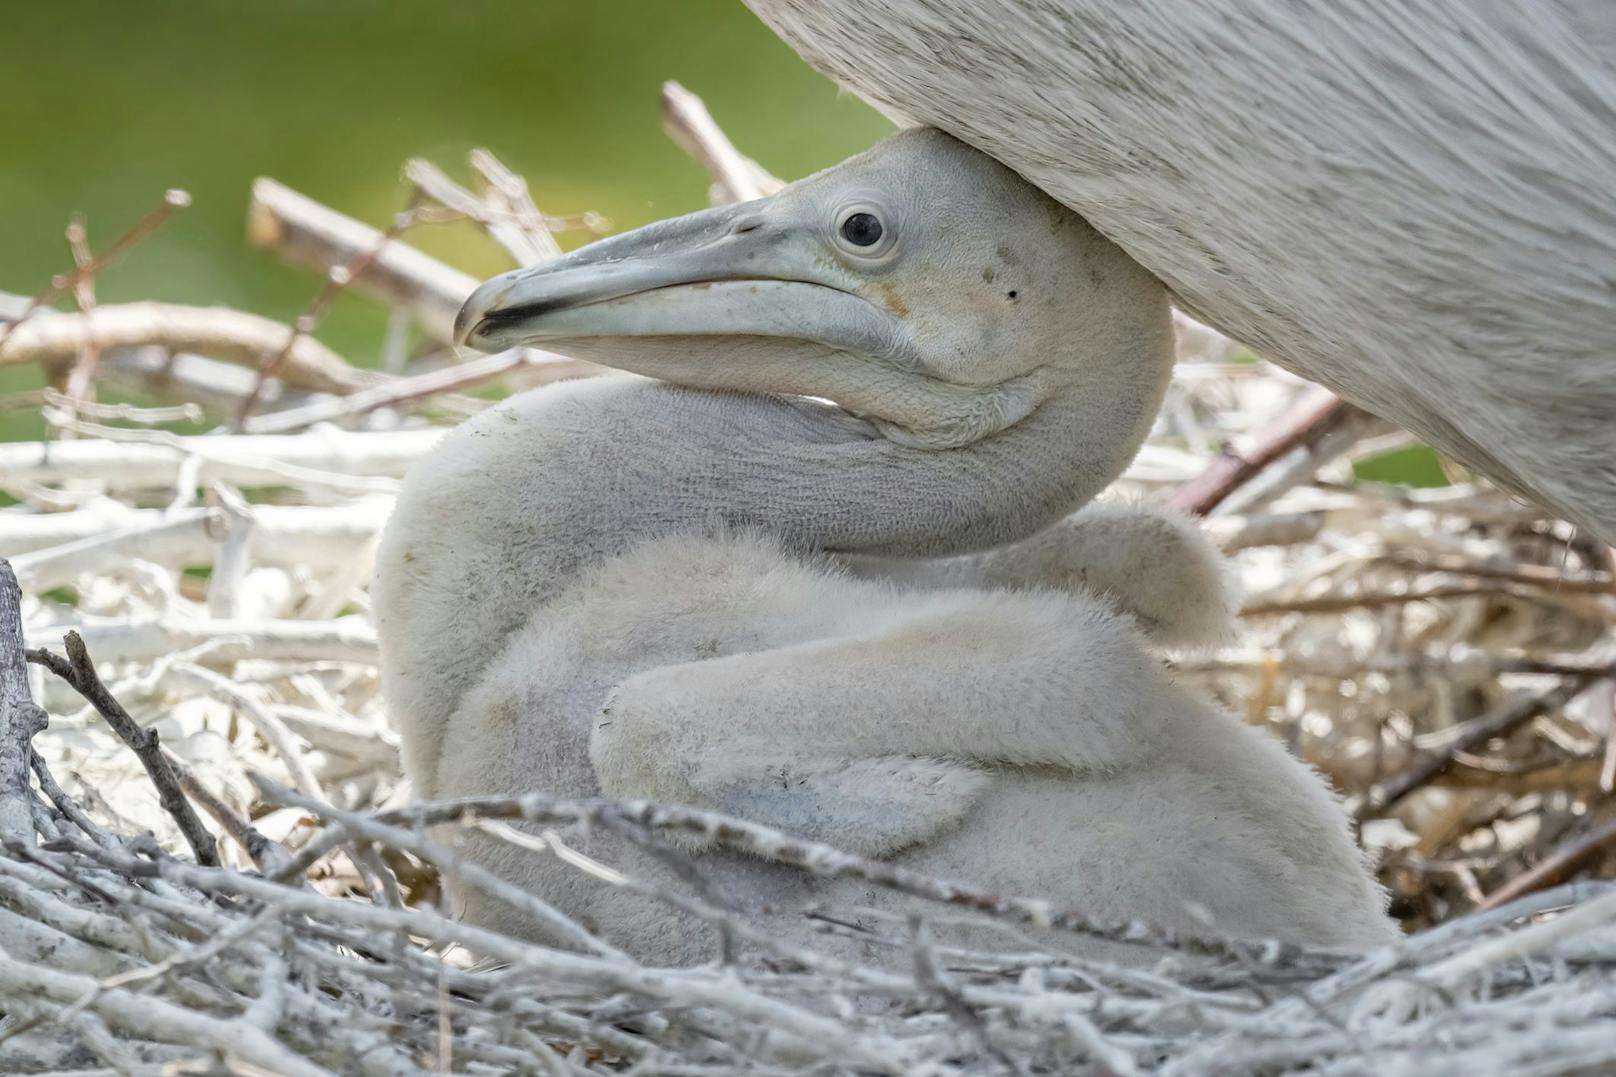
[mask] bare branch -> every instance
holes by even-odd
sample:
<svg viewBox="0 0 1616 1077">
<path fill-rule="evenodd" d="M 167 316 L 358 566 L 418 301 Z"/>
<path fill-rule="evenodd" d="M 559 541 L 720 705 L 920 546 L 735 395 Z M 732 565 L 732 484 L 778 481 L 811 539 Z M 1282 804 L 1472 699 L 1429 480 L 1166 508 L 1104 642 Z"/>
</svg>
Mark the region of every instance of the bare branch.
<svg viewBox="0 0 1616 1077">
<path fill-rule="evenodd" d="M 1512 700 L 1480 720 L 1443 750 L 1427 755 L 1405 770 L 1372 786 L 1355 813 L 1360 819 L 1381 813 L 1430 781 L 1453 764 L 1458 754 L 1473 751 L 1495 738 L 1506 735 L 1539 715 L 1557 710 L 1601 678 L 1598 673 L 1584 673 L 1568 677 L 1551 690 L 1541 694 L 1531 694 Z"/>
<path fill-rule="evenodd" d="M 188 457 L 201 461 L 198 481 L 221 480 L 240 486 L 284 485 L 290 482 L 368 493 L 393 493 L 396 477 L 442 438 L 442 428 L 373 433 L 325 430 L 292 436 L 181 437 L 161 431 L 114 431 L 119 440 L 63 443 L 0 443 L 0 487 L 21 479 L 33 483 L 61 482 L 71 479 L 97 479 L 127 490 L 172 485 Z"/>
<path fill-rule="evenodd" d="M 662 107 L 663 129 L 671 140 L 707 170 L 714 184 L 715 201 L 720 203 L 750 201 L 772 193 L 784 185 L 740 152 L 718 126 L 700 98 L 676 82 L 668 81 L 662 87 Z"/>
<path fill-rule="evenodd" d="M 175 773 L 184 792 L 207 812 L 232 839 L 245 850 L 259 869 L 267 873 L 276 871 L 288 861 L 290 855 L 284 847 L 268 838 L 235 812 L 219 797 L 206 787 L 188 766 L 165 750 L 165 756 Z"/>
<path fill-rule="evenodd" d="M 475 222 L 508 253 L 518 266 L 532 266 L 558 256 L 561 251 L 544 225 L 543 218 L 534 207 L 530 215 L 519 215 L 502 192 L 491 190 L 488 196 L 480 197 L 462 187 L 429 161 L 417 158 L 405 163 L 405 176 L 421 191 L 445 207 Z M 526 193 L 525 184 L 522 189 L 523 198 Z"/>
<path fill-rule="evenodd" d="M 16 317 L 0 321 L 0 365 L 4 362 L 4 346 L 10 334 L 55 298 L 74 288 L 80 281 L 93 278 L 154 232 L 177 211 L 190 205 L 190 195 L 183 190 L 171 189 L 165 193 L 162 203 L 144 216 L 139 221 L 98 256 L 84 260 L 77 260 L 74 269 L 56 276 L 22 308 Z"/>
<path fill-rule="evenodd" d="M 1286 412 L 1247 447 L 1239 450 L 1226 449 L 1200 476 L 1176 490 L 1167 501 L 1172 507 L 1197 515 L 1207 515 L 1242 485 L 1256 476 L 1267 466 L 1295 449 L 1314 444 L 1352 417 L 1356 409 L 1322 387 L 1312 386 L 1305 390 Z"/>
<path fill-rule="evenodd" d="M 853 878 L 908 895 L 1023 924 L 1134 945 L 1175 949 L 1221 956 L 1239 955 L 1256 963 L 1295 959 L 1306 952 L 1297 947 L 1278 943 L 1254 944 L 1215 938 L 1182 936 L 1140 923 L 1104 926 L 1087 918 L 1078 910 L 1059 910 L 1047 901 L 992 894 L 963 884 L 933 878 L 890 863 L 858 857 L 826 845 L 804 841 L 768 827 L 721 814 L 643 801 L 565 800 L 532 794 L 516 798 L 476 797 L 429 803 L 378 813 L 378 819 L 391 825 L 463 824 L 472 819 L 522 820 L 547 825 L 586 824 L 638 828 L 657 834 L 694 839 L 700 844 L 721 846 L 826 877 Z"/>
<path fill-rule="evenodd" d="M 262 177 L 254 182 L 248 216 L 248 239 L 253 245 L 270 249 L 287 261 L 325 274 L 370 251 L 378 252 L 364 274 L 352 282 L 354 290 L 393 305 L 408 308 L 432 338 L 452 345 L 454 319 L 464 301 L 479 282 L 474 277 L 453 268 L 399 241 L 382 245 L 383 233 L 337 212 L 270 179 Z"/>
<path fill-rule="evenodd" d="M 1556 848 L 1552 854 L 1490 894 L 1477 907 L 1479 912 L 1504 905 L 1532 892 L 1553 886 L 1563 881 L 1610 849 L 1616 848 L 1616 819 L 1607 819 L 1604 823 Z"/>
<path fill-rule="evenodd" d="M 81 275 L 74 288 L 76 301 L 81 313 L 90 318 L 96 305 L 94 276 L 84 272 L 94 259 L 89 248 L 86 226 L 82 215 L 75 214 L 70 220 L 66 233 L 76 270 Z M 95 373 L 100 361 L 101 351 L 92 333 L 69 374 L 65 386 L 65 395 L 70 402 L 93 401 Z"/>
<path fill-rule="evenodd" d="M 179 826 L 199 863 L 205 865 L 218 865 L 216 841 L 197 815 L 185 795 L 171 765 L 161 749 L 158 732 L 135 722 L 102 682 L 78 633 L 68 632 L 64 639 L 67 659 L 42 649 L 27 652 L 27 660 L 42 665 L 67 682 L 86 699 L 134 752 L 157 789 L 163 806 Z"/>
<path fill-rule="evenodd" d="M 377 666 L 379 655 L 374 634 L 366 624 L 344 621 L 277 620 L 273 621 L 209 621 L 200 624 L 179 619 L 130 624 L 83 624 L 74 629 L 64 626 L 45 626 L 36 630 L 41 635 L 71 631 L 93 645 L 104 660 L 148 662 L 213 643 L 206 656 L 206 663 L 223 665 L 252 658 L 278 661 L 341 662 Z"/>
<path fill-rule="evenodd" d="M 46 727 L 47 715 L 32 699 L 25 666 L 20 606 L 21 590 L 9 562 L 0 557 L 0 841 L 21 843 L 32 841 L 33 829 L 29 776 L 32 738 Z"/>
<path fill-rule="evenodd" d="M 260 316 L 222 308 L 205 308 L 166 303 L 144 302 L 97 307 L 93 315 L 46 313 L 18 323 L 0 343 L 0 366 L 24 363 L 68 363 L 90 345 L 105 351 L 155 345 L 174 351 L 194 352 L 256 368 L 266 354 L 273 354 L 285 344 L 291 328 Z M 288 352 L 278 375 L 294 387 L 331 392 L 347 392 L 365 382 L 339 355 L 305 335 Z"/>
<path fill-rule="evenodd" d="M 594 376 L 605 369 L 593 363 L 529 349 L 513 349 L 414 376 L 400 378 L 333 400 L 317 401 L 298 408 L 286 409 L 252 418 L 244 425 L 247 433 L 286 433 L 303 429 L 315 423 L 357 417 L 378 409 L 479 386 L 518 371 L 540 374 L 537 385 L 570 378 Z"/>
<path fill-rule="evenodd" d="M 378 235 L 371 246 L 354 253 L 345 263 L 329 268 L 320 289 L 313 295 L 297 318 L 279 349 L 260 358 L 255 382 L 237 409 L 235 424 L 238 430 L 258 407 L 267 381 L 278 375 L 299 343 L 313 333 L 337 296 L 350 285 L 367 274 L 391 244 L 407 231 L 429 218 L 428 208 L 419 205 L 418 195 L 403 212 L 396 214 L 386 230 Z"/>
<path fill-rule="evenodd" d="M 1559 601 L 1552 588 L 1546 589 L 1535 583 L 1523 585 L 1505 578 L 1485 577 L 1479 579 L 1424 586 L 1405 586 L 1348 593 L 1262 600 L 1246 604 L 1240 611 L 1242 616 L 1252 617 L 1291 613 L 1328 613 L 1360 608 L 1472 597 L 1505 597 L 1528 602 L 1555 603 Z M 1599 589 L 1583 591 L 1568 587 L 1567 592 L 1601 594 Z"/>
</svg>

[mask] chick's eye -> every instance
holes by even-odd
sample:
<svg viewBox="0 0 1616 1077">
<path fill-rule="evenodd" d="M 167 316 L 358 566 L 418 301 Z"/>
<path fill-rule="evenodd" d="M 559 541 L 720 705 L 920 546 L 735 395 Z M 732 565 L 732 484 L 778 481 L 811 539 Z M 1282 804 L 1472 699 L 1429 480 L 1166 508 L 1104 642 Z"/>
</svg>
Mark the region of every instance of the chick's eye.
<svg viewBox="0 0 1616 1077">
<path fill-rule="evenodd" d="M 883 227 L 880 221 L 875 215 L 868 212 L 856 212 L 847 217 L 841 224 L 840 231 L 843 238 L 852 245 L 860 247 L 869 247 L 878 243 L 883 234 Z"/>
</svg>

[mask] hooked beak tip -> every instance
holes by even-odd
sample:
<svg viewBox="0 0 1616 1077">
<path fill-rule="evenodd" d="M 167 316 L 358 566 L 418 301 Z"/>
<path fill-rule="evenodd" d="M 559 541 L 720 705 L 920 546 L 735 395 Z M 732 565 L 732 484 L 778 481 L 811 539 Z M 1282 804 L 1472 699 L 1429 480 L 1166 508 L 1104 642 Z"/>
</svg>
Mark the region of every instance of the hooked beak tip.
<svg viewBox="0 0 1616 1077">
<path fill-rule="evenodd" d="M 482 320 L 481 314 L 474 308 L 472 303 L 469 301 L 461 307 L 454 320 L 452 333 L 454 346 L 459 347 L 466 346 L 469 342 L 470 338 Z"/>
<path fill-rule="evenodd" d="M 480 347 L 476 338 L 488 323 L 491 316 L 500 311 L 509 294 L 511 283 L 510 274 L 505 274 L 486 281 L 477 287 L 464 301 L 454 320 L 453 329 L 453 343 L 457 346 Z"/>
</svg>

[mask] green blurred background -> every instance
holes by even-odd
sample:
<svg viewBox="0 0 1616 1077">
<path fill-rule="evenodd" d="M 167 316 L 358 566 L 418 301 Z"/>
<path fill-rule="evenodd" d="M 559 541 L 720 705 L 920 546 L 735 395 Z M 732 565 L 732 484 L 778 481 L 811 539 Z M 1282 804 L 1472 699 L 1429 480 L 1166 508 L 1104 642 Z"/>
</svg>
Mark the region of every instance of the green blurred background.
<svg viewBox="0 0 1616 1077">
<path fill-rule="evenodd" d="M 827 166 L 870 145 L 891 128 L 887 121 L 816 74 L 735 0 L 69 0 L 58 4 L 6 3 L 0 31 L 0 290 L 31 295 L 72 261 L 62 233 L 71 212 L 86 214 L 92 247 L 105 246 L 175 186 L 191 192 L 195 202 L 97 283 L 101 302 L 148 298 L 238 306 L 284 320 L 296 317 L 320 283 L 315 275 L 281 266 L 243 241 L 249 185 L 255 176 L 271 175 L 320 201 L 381 227 L 405 204 L 399 168 L 412 155 L 429 158 L 466 182 L 465 151 L 485 145 L 528 178 L 539 206 L 554 214 L 598 210 L 621 229 L 706 205 L 707 178 L 659 132 L 659 89 L 671 77 L 699 94 L 740 148 L 787 179 Z M 317 334 L 356 363 L 369 363 L 380 346 L 384 318 L 378 306 L 344 297 Z M 409 240 L 481 277 L 509 267 L 499 250 L 467 224 L 418 228 Z M 0 439 L 41 436 L 37 414 L 0 414 Z M 37 386 L 36 371 L 0 371 L 0 392 Z"/>
<path fill-rule="evenodd" d="M 671 77 L 698 93 L 739 147 L 781 177 L 799 177 L 865 148 L 891 129 L 886 120 L 812 71 L 735 0 L 71 0 L 53 5 L 12 1 L 0 23 L 0 290 L 30 295 L 72 262 L 62 232 L 71 213 L 85 213 L 93 247 L 104 247 L 175 186 L 193 193 L 194 204 L 97 282 L 102 302 L 147 298 L 237 306 L 287 321 L 299 314 L 320 284 L 310 273 L 284 267 L 242 240 L 249 186 L 254 176 L 270 175 L 335 208 L 381 227 L 406 203 L 399 167 L 411 156 L 427 157 L 464 181 L 466 151 L 485 145 L 528 178 L 539 206 L 558 215 L 595 209 L 623 229 L 705 205 L 708 179 L 659 132 L 659 89 Z M 381 346 L 384 315 L 376 305 L 344 295 L 326 317 L 317 335 L 357 364 L 370 365 Z M 501 251 L 468 224 L 417 228 L 408 240 L 480 277 L 509 267 Z M 1362 478 L 1429 484 L 1444 481 L 1433 455 L 1423 448 L 1359 466 Z M 37 410 L 0 411 L 0 440 L 43 436 Z M 39 387 L 37 369 L 0 369 L 0 392 Z"/>
</svg>

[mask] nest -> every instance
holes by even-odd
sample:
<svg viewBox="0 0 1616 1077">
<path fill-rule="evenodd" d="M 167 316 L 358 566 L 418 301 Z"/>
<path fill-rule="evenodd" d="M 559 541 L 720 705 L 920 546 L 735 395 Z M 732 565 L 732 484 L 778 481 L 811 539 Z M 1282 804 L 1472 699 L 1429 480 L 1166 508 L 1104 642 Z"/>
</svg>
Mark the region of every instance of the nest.
<svg viewBox="0 0 1616 1077">
<path fill-rule="evenodd" d="M 0 486 L 20 503 L 0 513 L 0 545 L 22 587 L 0 574 L 0 1063 L 3 1072 L 234 1073 L 1208 1073 L 1591 1072 L 1616 1060 L 1616 885 L 1596 881 L 1616 866 L 1616 738 L 1611 734 L 1616 598 L 1606 551 L 1471 475 L 1425 490 L 1365 482 L 1353 466 L 1407 447 L 1405 437 L 1186 320 L 1170 403 L 1121 490 L 1203 512 L 1245 587 L 1243 642 L 1229 650 L 1170 656 L 1179 673 L 1322 770 L 1346 799 L 1410 937 L 1359 957 L 1090 921 L 1079 910 L 916 875 L 746 823 L 673 806 L 548 798 L 412 803 L 379 695 L 375 638 L 366 618 L 370 552 L 402 472 L 450 423 L 485 406 L 466 390 L 591 375 L 591 365 L 525 349 L 456 363 L 449 327 L 473 279 L 405 245 L 407 230 L 446 219 L 473 221 L 525 265 L 556 254 L 555 232 L 601 223 L 545 216 L 492 155 L 476 153 L 476 191 L 412 161 L 408 207 L 379 232 L 265 179 L 253 189 L 250 238 L 325 279 L 292 326 L 235 311 L 143 303 L 95 307 L 92 282 L 186 201 L 177 193 L 103 253 L 74 241 L 75 267 L 0 315 L 0 364 L 42 363 L 56 388 L 11 403 L 39 408 L 59 436 L 47 443 L 0 445 Z M 857 932 L 895 957 L 876 967 L 780 941 L 699 885 L 655 891 L 712 927 L 724 958 L 695 969 L 647 969 L 531 897 L 513 896 L 573 944 L 553 949 L 462 924 L 439 911 L 445 877 L 482 881 L 441 828 L 475 828 L 618 886 L 643 884 L 568 847 L 576 827 L 609 827 L 675 853 L 692 833 L 815 873 L 854 877 L 922 899 L 926 913 L 897 920 L 828 907 L 803 910 L 828 936 Z M 695 99 L 671 86 L 664 101 L 669 131 L 711 170 L 716 198 L 755 197 L 775 183 L 726 141 Z M 356 370 L 312 336 L 326 307 L 347 288 L 393 309 L 381 372 Z M 1058 941 L 1089 935 L 1138 949 L 1128 966 L 1072 955 Z M 932 927 L 988 923 L 999 946 L 967 951 L 933 942 Z M 173 402 L 155 408 L 96 403 L 98 384 Z M 182 419 L 219 424 L 215 433 L 183 437 L 165 428 Z"/>
</svg>

